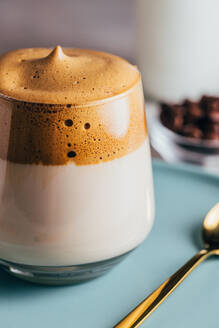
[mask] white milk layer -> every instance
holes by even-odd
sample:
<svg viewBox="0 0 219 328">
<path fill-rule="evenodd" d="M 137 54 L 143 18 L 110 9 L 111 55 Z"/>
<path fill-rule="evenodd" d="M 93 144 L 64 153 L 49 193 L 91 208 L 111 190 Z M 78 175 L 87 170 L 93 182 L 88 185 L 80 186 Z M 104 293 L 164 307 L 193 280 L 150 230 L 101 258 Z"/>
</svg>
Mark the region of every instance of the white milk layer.
<svg viewBox="0 0 219 328">
<path fill-rule="evenodd" d="M 33 265 L 55 266 L 81 264 L 105 260 L 122 254 L 131 250 L 141 243 L 150 231 L 154 217 L 154 198 L 149 144 L 148 140 L 137 150 L 119 159 L 97 165 L 77 166 L 73 164 L 61 166 L 49 166 L 21 164 L 0 160 L 0 258 L 18 263 Z"/>
</svg>

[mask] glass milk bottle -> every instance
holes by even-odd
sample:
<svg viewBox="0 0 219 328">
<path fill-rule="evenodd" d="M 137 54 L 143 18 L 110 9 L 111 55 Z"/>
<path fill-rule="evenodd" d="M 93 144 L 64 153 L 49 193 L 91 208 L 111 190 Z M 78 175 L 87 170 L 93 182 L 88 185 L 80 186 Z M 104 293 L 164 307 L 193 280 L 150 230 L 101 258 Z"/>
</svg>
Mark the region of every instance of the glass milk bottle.
<svg viewBox="0 0 219 328">
<path fill-rule="evenodd" d="M 188 98 L 192 100 L 198 100 L 203 94 L 214 95 L 219 93 L 219 62 L 218 58 L 219 48 L 218 36 L 219 26 L 218 11 L 219 13 L 219 0 L 137 0 L 138 45 L 137 50 L 138 64 L 142 73 L 145 92 L 147 96 L 160 101 L 165 101 L 178 102 Z"/>
</svg>

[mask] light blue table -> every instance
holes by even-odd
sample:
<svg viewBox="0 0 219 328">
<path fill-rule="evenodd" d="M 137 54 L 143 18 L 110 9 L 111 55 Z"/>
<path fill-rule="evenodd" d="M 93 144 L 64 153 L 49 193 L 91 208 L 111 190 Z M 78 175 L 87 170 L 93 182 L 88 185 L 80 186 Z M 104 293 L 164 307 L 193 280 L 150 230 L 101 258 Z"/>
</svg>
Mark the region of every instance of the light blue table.
<svg viewBox="0 0 219 328">
<path fill-rule="evenodd" d="M 200 248 L 200 227 L 205 214 L 219 199 L 219 178 L 212 175 L 203 174 L 195 169 L 183 166 L 177 167 L 154 161 L 154 169 L 156 200 L 156 222 L 150 235 L 146 241 L 108 274 L 98 279 L 81 285 L 66 287 L 47 287 L 34 285 L 15 279 L 0 270 L 0 328 L 60 328 L 64 327 L 79 328 L 111 328 L 140 301 L 157 287 L 164 280 L 173 273 Z M 219 327 L 218 315 L 219 303 L 219 259 L 213 257 L 196 269 L 183 283 L 145 322 L 142 327 L 157 328 L 161 327 L 174 328 L 196 327 L 203 328 Z"/>
</svg>

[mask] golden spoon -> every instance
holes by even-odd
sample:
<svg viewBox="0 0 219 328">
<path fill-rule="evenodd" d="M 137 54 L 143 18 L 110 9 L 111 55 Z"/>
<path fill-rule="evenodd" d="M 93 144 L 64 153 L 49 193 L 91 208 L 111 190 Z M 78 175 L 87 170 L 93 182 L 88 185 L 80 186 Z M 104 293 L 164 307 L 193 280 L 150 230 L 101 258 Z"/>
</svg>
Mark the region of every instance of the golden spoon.
<svg viewBox="0 0 219 328">
<path fill-rule="evenodd" d="M 211 255 L 219 255 L 219 203 L 217 203 L 208 213 L 204 219 L 202 232 L 205 248 L 202 249 L 174 274 L 163 283 L 151 294 L 143 301 L 131 312 L 113 328 L 135 328 L 140 326 L 143 322 L 175 289 L 188 275 L 191 271 L 207 258 Z"/>
</svg>

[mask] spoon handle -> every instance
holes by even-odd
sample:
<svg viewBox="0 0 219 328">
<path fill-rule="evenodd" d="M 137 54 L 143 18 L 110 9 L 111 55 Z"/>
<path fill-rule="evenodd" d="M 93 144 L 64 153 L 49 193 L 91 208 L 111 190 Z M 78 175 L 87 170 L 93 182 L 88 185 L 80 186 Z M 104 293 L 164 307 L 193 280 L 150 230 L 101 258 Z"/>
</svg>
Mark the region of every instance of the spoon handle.
<svg viewBox="0 0 219 328">
<path fill-rule="evenodd" d="M 192 270 L 209 256 L 213 252 L 203 249 L 193 257 L 183 266 L 174 274 L 163 283 L 153 292 L 141 303 L 131 312 L 113 328 L 134 328 L 139 327 L 148 316 L 166 299 L 181 282 L 185 279 Z"/>
</svg>

